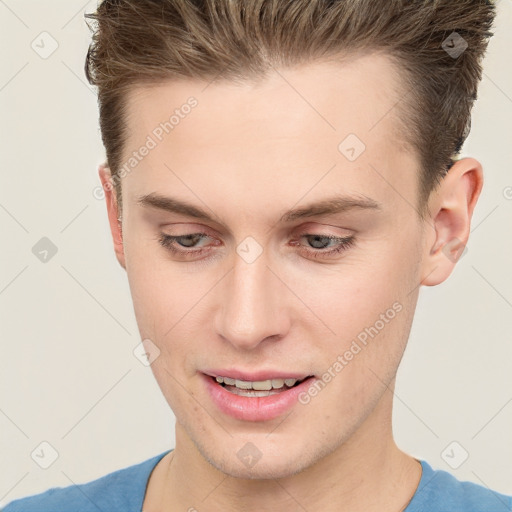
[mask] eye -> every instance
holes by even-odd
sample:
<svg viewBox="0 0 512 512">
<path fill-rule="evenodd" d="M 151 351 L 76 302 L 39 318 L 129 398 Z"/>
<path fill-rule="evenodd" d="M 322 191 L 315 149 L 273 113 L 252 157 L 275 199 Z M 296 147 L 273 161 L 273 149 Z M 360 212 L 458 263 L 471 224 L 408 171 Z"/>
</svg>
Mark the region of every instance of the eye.
<svg viewBox="0 0 512 512">
<path fill-rule="evenodd" d="M 301 235 L 300 238 L 310 239 L 310 243 L 312 243 L 315 250 L 311 250 L 311 247 L 305 248 L 305 252 L 313 258 L 324 258 L 338 254 L 353 246 L 355 242 L 355 236 L 353 235 L 341 237 L 331 235 L 313 234 L 306 233 Z M 330 242 L 337 242 L 332 246 L 324 251 Z M 300 245 L 296 241 L 291 245 Z"/>
<path fill-rule="evenodd" d="M 196 244 L 202 237 L 211 238 L 206 233 L 198 232 L 199 233 L 194 233 L 182 235 L 170 235 L 163 233 L 160 234 L 159 243 L 170 252 L 187 257 L 191 257 L 199 255 L 206 251 L 207 249 L 201 247 L 195 250 Z M 179 248 L 181 247 L 185 249 L 185 250 Z M 186 250 L 188 249 L 195 249 L 193 250 Z"/>
<path fill-rule="evenodd" d="M 340 237 L 331 235 L 313 234 L 307 233 L 301 235 L 299 239 L 308 239 L 313 246 L 306 247 L 295 240 L 289 243 L 293 246 L 298 246 L 301 251 L 306 253 L 309 257 L 316 258 L 324 258 L 338 254 L 346 250 L 355 244 L 355 235 Z M 211 245 L 203 245 L 198 247 L 197 243 L 204 239 L 213 238 L 203 232 L 198 232 L 181 235 L 169 235 L 164 233 L 160 233 L 158 240 L 162 246 L 172 253 L 185 258 L 195 258 L 209 251 Z M 212 245 L 220 245 L 220 242 L 216 241 Z M 328 247 L 330 243 L 332 247 Z"/>
</svg>

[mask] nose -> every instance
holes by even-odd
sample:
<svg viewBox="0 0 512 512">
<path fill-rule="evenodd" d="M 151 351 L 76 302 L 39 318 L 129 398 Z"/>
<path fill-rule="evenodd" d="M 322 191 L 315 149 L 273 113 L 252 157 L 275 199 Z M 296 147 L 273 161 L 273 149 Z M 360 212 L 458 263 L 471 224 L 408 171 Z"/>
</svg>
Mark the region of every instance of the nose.
<svg viewBox="0 0 512 512">
<path fill-rule="evenodd" d="M 284 284 L 269 267 L 265 252 L 250 264 L 236 253 L 233 268 L 221 283 L 219 303 L 215 325 L 218 333 L 222 338 L 238 349 L 253 350 L 265 341 L 275 341 L 284 336 L 289 328 L 289 318 L 286 312 L 287 296 L 289 292 Z"/>
</svg>

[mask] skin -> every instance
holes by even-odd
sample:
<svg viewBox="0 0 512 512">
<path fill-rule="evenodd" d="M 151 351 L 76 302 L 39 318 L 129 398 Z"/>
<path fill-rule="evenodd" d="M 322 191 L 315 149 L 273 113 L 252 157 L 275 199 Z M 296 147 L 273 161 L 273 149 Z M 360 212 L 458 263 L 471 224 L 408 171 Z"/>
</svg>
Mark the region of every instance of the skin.
<svg viewBox="0 0 512 512">
<path fill-rule="evenodd" d="M 129 96 L 127 156 L 144 143 L 148 134 L 192 95 L 199 103 L 122 181 L 122 221 L 106 167 L 100 167 L 116 257 L 127 273 L 141 339 L 151 339 L 161 352 L 150 368 L 176 417 L 176 448 L 152 471 L 143 510 L 269 511 L 273 510 L 348 511 L 403 510 L 414 493 L 422 473 L 418 461 L 401 451 L 393 441 L 391 414 L 396 371 L 407 342 L 420 287 L 443 283 L 456 265 L 457 242 L 467 243 L 473 210 L 482 186 L 482 165 L 472 157 L 459 160 L 429 199 L 429 212 L 423 220 L 418 215 L 419 158 L 397 136 L 396 103 L 401 96 L 399 76 L 386 55 L 372 54 L 337 63 L 318 62 L 272 73 L 267 80 L 251 84 L 182 80 L 135 88 Z M 308 404 L 295 404 L 290 412 L 272 421 L 253 422 L 234 419 L 220 412 L 208 397 L 199 372 L 207 368 L 276 369 L 321 377 L 364 328 L 374 324 L 396 302 L 403 308 Z M 336 194 L 366 196 L 380 204 L 380 210 L 359 209 L 282 223 L 279 218 L 286 211 Z M 216 221 L 205 221 L 136 204 L 139 196 L 155 192 L 176 198 L 207 210 Z M 186 260 L 158 244 L 159 233 L 183 235 L 207 229 L 209 236 L 195 243 L 207 252 Z M 314 258 L 311 253 L 321 251 L 305 233 L 340 236 L 355 235 L 355 244 L 337 255 Z M 367 147 L 353 163 L 340 153 L 337 146 L 351 132 Z M 236 253 L 237 245 L 251 235 L 264 251 L 250 264 Z M 236 454 L 249 441 L 263 454 L 255 465 L 247 468 Z"/>
</svg>

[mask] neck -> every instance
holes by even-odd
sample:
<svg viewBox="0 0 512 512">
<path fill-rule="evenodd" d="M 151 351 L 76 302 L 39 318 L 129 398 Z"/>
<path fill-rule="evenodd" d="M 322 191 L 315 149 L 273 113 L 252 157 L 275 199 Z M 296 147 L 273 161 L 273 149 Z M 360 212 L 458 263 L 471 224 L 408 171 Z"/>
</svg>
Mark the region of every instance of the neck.
<svg viewBox="0 0 512 512">
<path fill-rule="evenodd" d="M 241 510 L 249 512 L 275 511 L 280 509 L 289 511 L 356 512 L 369 512 L 387 510 L 391 512 L 402 512 L 416 490 L 421 474 L 421 467 L 418 461 L 400 451 L 392 439 L 391 424 L 391 406 L 384 420 L 378 413 L 379 405 L 375 411 L 359 428 L 349 440 L 302 472 L 284 478 L 274 479 L 244 479 L 231 477 L 218 470 L 204 458 L 180 424 L 176 424 L 176 447 L 166 459 L 165 472 L 155 493 L 160 496 L 158 510 L 163 511 L 207 509 L 212 512 L 233 512 Z M 144 508 L 149 512 L 152 508 Z"/>
</svg>

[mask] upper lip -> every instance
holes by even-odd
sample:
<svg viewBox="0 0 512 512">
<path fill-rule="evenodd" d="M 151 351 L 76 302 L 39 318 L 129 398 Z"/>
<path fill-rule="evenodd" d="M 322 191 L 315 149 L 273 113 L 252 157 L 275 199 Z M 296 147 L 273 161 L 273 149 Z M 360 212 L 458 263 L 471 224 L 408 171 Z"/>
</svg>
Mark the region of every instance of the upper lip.
<svg viewBox="0 0 512 512">
<path fill-rule="evenodd" d="M 313 375 L 310 374 L 275 370 L 245 371 L 231 368 L 229 369 L 213 369 L 203 370 L 203 373 L 212 377 L 228 377 L 245 381 L 262 381 L 276 379 L 292 379 L 301 380 Z"/>
</svg>

